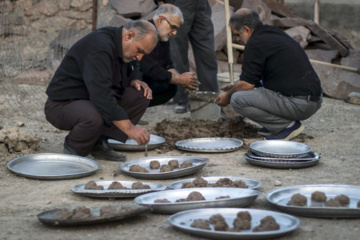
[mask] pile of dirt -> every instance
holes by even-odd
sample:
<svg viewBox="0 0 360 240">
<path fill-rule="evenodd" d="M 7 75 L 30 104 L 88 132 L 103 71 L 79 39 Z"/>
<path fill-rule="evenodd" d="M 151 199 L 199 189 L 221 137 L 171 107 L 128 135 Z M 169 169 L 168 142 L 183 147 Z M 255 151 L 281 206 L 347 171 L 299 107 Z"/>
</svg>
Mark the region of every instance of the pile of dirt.
<svg viewBox="0 0 360 240">
<path fill-rule="evenodd" d="M 1 128 L 0 126 L 0 156 L 4 156 L 15 153 L 27 153 L 38 150 L 37 149 L 38 143 L 37 139 L 29 135 L 24 134 L 17 128 Z"/>
<path fill-rule="evenodd" d="M 258 137 L 257 128 L 254 126 L 245 122 L 242 116 L 238 116 L 230 118 L 221 118 L 217 120 L 191 120 L 189 117 L 181 121 L 173 121 L 165 119 L 161 122 L 157 123 L 154 129 L 156 134 L 165 138 L 166 140 L 165 144 L 163 145 L 161 149 L 163 152 L 170 151 L 175 149 L 175 143 L 180 140 L 195 138 L 208 137 L 225 137 L 241 139 L 245 138 L 249 138 Z"/>
</svg>

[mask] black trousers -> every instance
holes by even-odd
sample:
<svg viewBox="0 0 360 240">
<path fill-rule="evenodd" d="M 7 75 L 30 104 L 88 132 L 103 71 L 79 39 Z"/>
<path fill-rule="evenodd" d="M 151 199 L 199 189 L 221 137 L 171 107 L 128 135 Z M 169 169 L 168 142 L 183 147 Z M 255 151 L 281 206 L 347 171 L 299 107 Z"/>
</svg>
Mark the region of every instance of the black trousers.
<svg viewBox="0 0 360 240">
<path fill-rule="evenodd" d="M 144 80 L 148 85 L 152 91 L 153 98 L 150 102 L 149 107 L 157 106 L 163 104 L 167 102 L 175 96 L 177 91 L 177 85 L 173 84 L 164 83 L 163 81 L 148 81 Z"/>
<path fill-rule="evenodd" d="M 103 118 L 93 104 L 88 100 L 55 101 L 48 99 L 45 105 L 45 111 L 46 119 L 55 127 L 61 130 L 66 130 L 70 131 L 66 138 L 69 145 L 78 155 L 83 156 L 88 155 L 100 136 L 105 136 L 123 142 L 127 140 L 128 136 L 114 125 L 109 127 L 105 125 Z M 138 91 L 132 87 L 131 87 L 125 89 L 124 93 L 121 99 L 118 103 L 127 113 L 130 121 L 135 125 L 145 113 L 150 101 L 144 97 L 144 90 Z"/>
</svg>

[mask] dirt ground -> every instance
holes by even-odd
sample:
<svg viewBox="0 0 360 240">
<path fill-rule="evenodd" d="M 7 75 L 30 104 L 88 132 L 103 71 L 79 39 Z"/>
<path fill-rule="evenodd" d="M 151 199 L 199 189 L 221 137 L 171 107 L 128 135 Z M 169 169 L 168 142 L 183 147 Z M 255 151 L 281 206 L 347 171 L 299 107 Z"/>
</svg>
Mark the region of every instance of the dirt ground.
<svg viewBox="0 0 360 240">
<path fill-rule="evenodd" d="M 146 214 L 126 220 L 111 223 L 69 228 L 49 227 L 40 223 L 37 218 L 38 213 L 56 208 L 73 208 L 78 206 L 97 207 L 112 204 L 127 204 L 132 203 L 132 199 L 98 199 L 85 197 L 74 194 L 70 189 L 75 185 L 85 183 L 91 180 L 136 180 L 121 173 L 114 177 L 113 172 L 118 169 L 119 163 L 99 160 L 102 168 L 93 175 L 79 179 L 67 180 L 33 180 L 18 176 L 10 172 L 6 167 L 6 163 L 17 156 L 32 153 L 61 153 L 63 141 L 66 132 L 57 130 L 48 123 L 23 119 L 9 118 L 11 119 L 0 118 L 0 125 L 4 128 L 18 128 L 20 133 L 32 136 L 39 141 L 37 151 L 30 150 L 11 154 L 0 148 L 0 239 L 36 239 L 40 240 L 99 239 L 201 239 L 177 230 L 167 222 L 169 215 L 157 214 Z M 283 186 L 311 184 L 337 184 L 360 185 L 360 156 L 359 152 L 360 134 L 360 106 L 346 103 L 339 100 L 325 98 L 322 108 L 312 117 L 304 122 L 305 126 L 304 137 L 294 140 L 304 142 L 313 148 L 313 150 L 322 155 L 322 159 L 318 165 L 309 168 L 297 169 L 274 169 L 258 167 L 248 164 L 242 155 L 247 151 L 247 147 L 251 142 L 261 140 L 260 136 L 246 137 L 240 139 L 246 144 L 239 150 L 234 152 L 217 154 L 193 153 L 185 152 L 174 149 L 167 152 L 149 151 L 149 157 L 158 156 L 196 156 L 209 158 L 210 162 L 198 173 L 180 178 L 164 180 L 152 180 L 151 182 L 166 184 L 185 178 L 200 176 L 239 176 L 258 180 L 262 182 L 261 193 L 250 208 L 274 210 L 266 201 L 266 193 L 276 188 L 275 181 L 280 181 Z M 360 219 L 329 219 L 298 217 L 301 223 L 297 230 L 281 239 L 301 240 L 306 239 L 326 240 L 331 239 L 359 239 L 360 231 Z M 183 114 L 173 114 L 174 105 L 164 105 L 148 109 L 143 119 L 151 122 L 146 127 L 151 133 L 155 133 L 156 124 L 166 119 L 173 121 L 191 117 L 189 113 Z M 144 152 L 126 152 L 128 161 L 144 157 Z M 22 121 L 26 124 L 19 128 Z"/>
</svg>

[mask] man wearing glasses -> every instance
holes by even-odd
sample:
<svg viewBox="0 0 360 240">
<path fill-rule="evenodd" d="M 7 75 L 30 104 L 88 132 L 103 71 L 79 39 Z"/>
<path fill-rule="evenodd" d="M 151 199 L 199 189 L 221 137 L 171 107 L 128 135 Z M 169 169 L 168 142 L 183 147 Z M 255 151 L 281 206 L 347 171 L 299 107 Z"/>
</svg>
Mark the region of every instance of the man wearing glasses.
<svg viewBox="0 0 360 240">
<path fill-rule="evenodd" d="M 153 18 L 149 22 L 153 24 L 157 28 L 160 39 L 155 48 L 151 53 L 143 57 L 140 63 L 140 68 L 143 74 L 143 81 L 148 84 L 152 91 L 153 98 L 150 103 L 149 107 L 160 105 L 165 103 L 175 96 L 177 89 L 176 84 L 182 85 L 188 91 L 193 91 L 198 89 L 199 83 L 192 72 L 186 72 L 179 74 L 174 68 L 170 55 L 170 44 L 168 40 L 177 34 L 178 29 L 183 22 L 183 18 L 181 10 L 176 6 L 169 4 L 162 4 L 157 10 Z"/>
<path fill-rule="evenodd" d="M 146 144 L 150 141 L 150 134 L 144 129 L 136 126 L 136 125 L 146 110 L 151 99 L 151 89 L 143 82 L 139 80 L 140 72 L 134 71 L 134 63 L 141 60 L 144 55 L 150 53 L 158 43 L 158 36 L 155 27 L 147 21 L 137 20 L 128 23 L 121 27 L 107 27 L 96 30 L 82 38 L 70 48 L 53 77 L 46 91 L 48 99 L 45 105 L 45 111 L 46 119 L 56 128 L 69 131 L 64 142 L 64 153 L 74 155 L 85 156 L 89 154 L 96 159 L 115 161 L 125 161 L 126 156 L 112 150 L 107 141 L 109 137 L 125 143 L 128 137 L 137 141 L 139 145 Z"/>
</svg>

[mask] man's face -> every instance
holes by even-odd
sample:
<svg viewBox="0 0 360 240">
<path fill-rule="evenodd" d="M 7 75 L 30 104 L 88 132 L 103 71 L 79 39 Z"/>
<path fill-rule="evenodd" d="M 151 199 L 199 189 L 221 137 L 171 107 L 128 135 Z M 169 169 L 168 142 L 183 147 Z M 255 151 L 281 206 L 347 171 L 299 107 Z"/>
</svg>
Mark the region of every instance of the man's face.
<svg viewBox="0 0 360 240">
<path fill-rule="evenodd" d="M 153 42 L 153 38 L 150 34 L 141 40 L 137 41 L 134 41 L 134 32 L 130 31 L 128 35 L 128 32 L 123 43 L 123 61 L 126 62 L 130 62 L 136 60 L 140 61 L 145 54 L 149 54 L 154 48 L 157 44 Z"/>
<path fill-rule="evenodd" d="M 237 41 L 246 44 L 250 36 L 248 35 L 247 31 L 248 30 L 243 28 L 241 32 L 233 27 L 231 27 L 232 32 L 234 35 Z"/>
<path fill-rule="evenodd" d="M 169 40 L 171 37 L 176 35 L 177 31 L 181 24 L 181 19 L 178 17 L 167 17 L 160 15 L 158 20 L 158 22 L 159 20 L 157 29 L 159 33 L 160 39 L 160 40 L 165 42 Z"/>
</svg>

